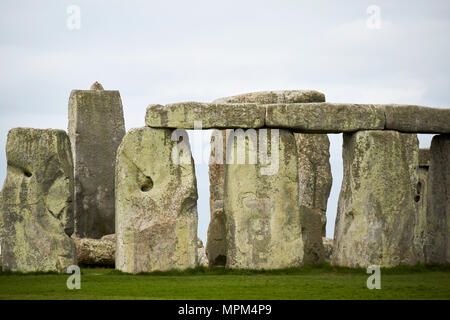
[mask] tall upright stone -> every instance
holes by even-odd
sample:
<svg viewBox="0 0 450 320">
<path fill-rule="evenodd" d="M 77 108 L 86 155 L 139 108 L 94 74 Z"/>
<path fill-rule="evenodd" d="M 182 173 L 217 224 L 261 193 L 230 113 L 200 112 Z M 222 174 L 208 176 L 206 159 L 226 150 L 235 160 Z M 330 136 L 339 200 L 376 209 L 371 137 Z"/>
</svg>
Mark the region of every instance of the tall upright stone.
<svg viewBox="0 0 450 320">
<path fill-rule="evenodd" d="M 416 214 L 414 228 L 414 248 L 415 248 L 418 261 L 425 262 L 425 253 L 428 241 L 427 236 L 427 222 L 428 188 L 429 158 L 429 149 L 419 149 L 419 156 L 418 179 L 415 192 L 414 200 L 416 204 Z"/>
<path fill-rule="evenodd" d="M 238 162 L 238 156 L 231 161 L 227 161 L 224 170 L 225 181 L 224 204 L 224 210 L 226 218 L 227 242 L 227 256 L 226 265 L 231 268 L 266 269 L 272 269 L 299 266 L 303 264 L 304 251 L 303 247 L 301 213 L 298 196 L 298 169 L 295 137 L 291 132 L 284 130 L 259 130 L 257 133 L 251 129 L 240 136 L 245 139 L 236 139 L 242 141 L 232 144 L 237 132 L 227 133 L 227 156 L 245 151 L 247 161 Z M 261 159 L 261 148 L 265 148 L 271 159 Z M 261 141 L 268 133 L 269 137 L 266 144 Z M 259 148 L 258 162 L 254 156 Z"/>
<path fill-rule="evenodd" d="M 9 131 L 6 148 L 7 160 L 7 176 L 0 197 L 0 234 L 3 270 L 27 272 L 40 271 L 54 271 L 65 272 L 67 267 L 77 263 L 74 241 L 70 237 L 73 232 L 73 164 L 69 138 L 64 131 L 47 129 L 15 128 Z"/>
<path fill-rule="evenodd" d="M 304 259 L 306 263 L 313 263 L 324 262 L 325 254 L 322 238 L 326 236 L 326 224 L 327 220 L 326 215 L 328 198 L 331 190 L 332 183 L 332 179 L 329 148 L 330 144 L 327 134 L 304 134 L 294 133 L 297 146 L 298 159 L 299 203 L 302 208 L 303 217 L 302 218 L 303 222 L 302 227 L 305 255 Z"/>
<path fill-rule="evenodd" d="M 147 272 L 156 270 L 181 269 L 197 266 L 197 188 L 193 161 L 191 155 L 188 136 L 185 130 L 157 129 L 145 127 L 129 131 L 123 140 L 118 150 L 116 168 L 116 269 L 130 273 Z"/>
<path fill-rule="evenodd" d="M 322 238 L 325 234 L 327 200 L 330 192 L 332 181 L 331 170 L 329 162 L 329 140 L 327 134 L 306 134 L 294 133 L 299 153 L 298 158 L 299 180 L 299 197 L 300 205 L 304 207 L 302 219 L 304 222 L 303 229 L 305 257 L 305 262 L 310 263 L 323 261 L 323 249 Z M 214 130 L 211 140 L 211 146 L 215 145 L 216 149 L 212 148 L 209 167 L 210 185 L 210 221 L 207 240 L 206 251 L 211 266 L 224 265 L 226 261 L 226 216 L 223 209 L 224 201 L 224 160 L 218 162 L 221 158 L 216 156 L 217 150 L 223 148 L 222 156 L 226 154 L 226 143 L 216 144 L 215 140 L 225 141 L 225 130 Z M 213 103 L 223 104 L 228 103 L 256 103 L 260 104 L 325 102 L 325 94 L 311 90 L 286 90 L 284 91 L 267 91 L 250 93 L 216 99 Z"/>
<path fill-rule="evenodd" d="M 425 248 L 425 261 L 429 263 L 443 263 L 450 262 L 450 168 L 450 135 L 438 135 L 433 137 L 430 149 L 430 164 L 428 176 L 427 213 L 427 233 L 426 231 L 427 242 Z"/>
<path fill-rule="evenodd" d="M 226 266 L 226 219 L 224 211 L 224 187 L 225 183 L 224 170 L 224 156 L 226 153 L 226 130 L 213 130 L 211 137 L 211 145 L 217 146 L 211 150 L 209 165 L 210 197 L 210 221 L 207 233 L 207 244 L 205 250 L 208 260 L 209 266 Z"/>
<path fill-rule="evenodd" d="M 414 240 L 414 228 L 416 213 L 415 195 L 418 178 L 417 170 L 418 164 L 418 140 L 416 134 L 405 134 L 394 131 L 361 131 L 351 134 L 344 134 L 343 153 L 344 175 L 339 199 L 335 230 L 333 258 L 332 263 L 336 265 L 351 267 L 365 267 L 371 265 L 393 266 L 401 264 L 414 264 L 418 261 L 413 244 Z"/>
<path fill-rule="evenodd" d="M 72 145 L 72 150 L 74 158 L 75 196 L 75 233 L 78 237 L 95 238 L 100 238 L 105 235 L 114 233 L 114 190 L 115 186 L 114 177 L 116 151 L 125 133 L 123 109 L 119 91 L 107 91 L 97 82 L 92 85 L 91 90 L 72 90 L 69 101 L 69 135 Z"/>
</svg>

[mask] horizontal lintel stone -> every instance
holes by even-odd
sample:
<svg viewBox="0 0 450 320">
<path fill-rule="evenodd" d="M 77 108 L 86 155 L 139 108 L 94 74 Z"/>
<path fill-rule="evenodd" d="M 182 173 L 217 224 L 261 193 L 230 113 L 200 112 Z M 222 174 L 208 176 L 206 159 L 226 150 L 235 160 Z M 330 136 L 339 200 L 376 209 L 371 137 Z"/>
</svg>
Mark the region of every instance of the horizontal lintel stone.
<svg viewBox="0 0 450 320">
<path fill-rule="evenodd" d="M 150 127 L 165 128 L 195 129 L 193 124 L 197 121 L 201 122 L 201 129 L 252 128 L 268 127 L 272 128 L 289 129 L 297 132 L 316 133 L 348 133 L 363 130 L 393 130 L 410 133 L 430 133 L 445 134 L 450 133 L 450 109 L 425 107 L 421 106 L 388 104 L 359 104 L 319 102 L 307 103 L 288 103 L 264 104 L 260 102 L 252 103 L 214 103 L 185 102 L 166 105 L 151 105 L 147 108 L 146 125 Z"/>
<path fill-rule="evenodd" d="M 236 104 L 214 103 L 184 102 L 165 105 L 160 105 L 156 104 L 148 106 L 146 116 L 146 125 L 150 127 L 159 128 L 169 128 L 194 129 L 194 122 L 201 122 L 202 129 L 207 129 L 214 128 L 218 129 L 235 128 L 260 128 L 264 126 L 265 120 L 265 107 L 254 103 L 242 103 Z"/>
<path fill-rule="evenodd" d="M 442 133 L 440 134 L 450 133 L 450 108 L 435 108 L 412 105 L 400 105 L 392 104 L 390 105 L 382 105 L 385 111 L 386 121 L 385 129 L 413 133 Z"/>
<path fill-rule="evenodd" d="M 297 131 L 308 132 L 327 133 L 352 132 L 362 130 L 379 130 L 384 129 L 385 123 L 384 111 L 376 105 L 370 104 L 360 104 L 328 103 L 305 103 L 283 104 L 272 104 L 266 105 L 266 126 L 274 128 L 288 128 Z"/>
</svg>

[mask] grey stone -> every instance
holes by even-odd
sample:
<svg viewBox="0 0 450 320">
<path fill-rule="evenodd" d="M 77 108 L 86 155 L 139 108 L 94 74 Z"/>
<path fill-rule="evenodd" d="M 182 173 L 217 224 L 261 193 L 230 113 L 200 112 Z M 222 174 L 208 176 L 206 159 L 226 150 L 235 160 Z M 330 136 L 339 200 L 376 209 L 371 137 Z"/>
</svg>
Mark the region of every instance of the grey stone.
<svg viewBox="0 0 450 320">
<path fill-rule="evenodd" d="M 151 105 L 147 108 L 146 119 L 146 125 L 150 127 L 159 128 L 173 128 L 194 129 L 195 121 L 201 122 L 202 129 L 215 128 L 219 129 L 224 128 L 259 128 L 264 126 L 265 108 L 255 104 L 245 103 L 237 104 L 201 103 L 199 102 L 182 102 L 163 106 L 157 104 Z"/>
<path fill-rule="evenodd" d="M 450 135 L 438 135 L 433 137 L 430 149 L 430 163 L 428 175 L 427 209 L 426 230 L 426 241 L 424 250 L 425 260 L 428 263 L 443 263 L 450 262 L 450 239 L 449 235 L 450 229 L 450 143 Z"/>
<path fill-rule="evenodd" d="M 415 192 L 414 200 L 416 203 L 416 214 L 414 228 L 414 238 L 413 243 L 418 261 L 422 263 L 426 262 L 425 259 L 425 252 L 428 240 L 427 239 L 427 225 L 428 185 L 429 157 L 429 149 L 419 149 L 419 166 L 417 169 L 418 179 Z"/>
<path fill-rule="evenodd" d="M 382 106 L 385 111 L 386 121 L 385 129 L 416 133 L 450 133 L 450 109 L 423 107 L 424 106 L 406 105 L 384 105 Z"/>
<path fill-rule="evenodd" d="M 255 103 L 262 104 L 285 103 L 295 103 L 318 102 L 325 102 L 325 96 L 323 93 L 313 90 L 282 90 L 280 91 L 267 91 L 255 92 L 243 94 L 227 97 L 217 99 L 212 102 L 215 103 Z"/>
<path fill-rule="evenodd" d="M 11 130 L 8 135 L 6 150 L 7 160 L 7 176 L 0 197 L 0 234 L 3 270 L 27 272 L 40 271 L 52 271 L 65 272 L 67 267 L 77 263 L 74 241 L 69 237 L 73 232 L 73 165 L 69 139 L 65 131 L 46 129 L 16 128 Z"/>
<path fill-rule="evenodd" d="M 324 256 L 324 261 L 327 262 L 331 262 L 332 258 L 333 250 L 333 239 L 323 237 L 323 245 L 325 253 Z"/>
<path fill-rule="evenodd" d="M 209 167 L 210 193 L 210 221 L 207 234 L 206 254 L 211 267 L 216 266 L 225 266 L 226 262 L 226 221 L 224 211 L 224 184 L 225 186 L 224 174 L 223 155 L 226 155 L 226 130 L 214 130 L 214 131 L 211 137 L 211 144 L 213 145 L 215 139 L 222 139 L 222 144 L 218 144 L 218 148 L 222 147 L 222 160 L 216 161 L 216 150 L 211 147 L 211 153 Z"/>
<path fill-rule="evenodd" d="M 91 90 L 72 90 L 69 101 L 69 135 L 72 145 L 74 160 L 75 188 L 75 232 L 78 237 L 98 238 L 115 232 L 114 227 L 114 171 L 116 151 L 125 133 L 123 109 L 119 91 L 105 91 L 100 84 L 96 82 L 92 85 Z"/>
<path fill-rule="evenodd" d="M 260 159 L 255 165 L 248 160 L 245 164 L 227 161 L 224 171 L 225 180 L 224 205 L 224 211 L 226 216 L 227 244 L 227 253 L 226 266 L 230 268 L 271 269 L 300 266 L 303 262 L 303 247 L 301 217 L 302 215 L 298 201 L 298 172 L 296 144 L 293 134 L 289 131 L 279 130 L 279 138 L 275 136 L 278 130 L 267 130 L 270 135 L 270 144 L 269 151 L 272 157 L 271 165 L 278 159 L 277 169 L 269 172 L 261 169 L 267 168 Z M 244 146 L 247 154 L 256 152 L 256 141 L 250 138 Z M 227 149 L 227 154 L 234 154 L 237 145 L 228 144 Z M 264 130 L 259 130 L 257 138 L 264 134 Z M 230 133 L 226 137 L 232 137 Z"/>
<path fill-rule="evenodd" d="M 375 105 L 365 104 L 356 104 L 324 103 L 279 104 L 270 104 L 266 106 L 266 127 L 283 128 L 295 130 L 300 132 L 321 133 L 329 133 L 352 132 L 360 130 L 369 130 L 384 129 L 385 122 L 384 111 Z"/>
<path fill-rule="evenodd" d="M 329 160 L 330 156 L 329 149 L 330 143 L 327 134 L 297 134 L 296 132 L 295 137 L 297 146 L 299 173 L 299 193 L 300 205 L 311 209 L 314 214 L 320 215 L 321 221 L 321 237 L 324 237 L 326 232 L 326 215 L 328 198 L 331 190 L 332 182 L 331 166 Z"/>
<path fill-rule="evenodd" d="M 115 234 L 103 237 L 100 239 L 78 238 L 74 238 L 77 251 L 78 263 L 87 265 L 108 266 L 114 266 L 115 260 L 115 246 L 116 248 Z"/>
<path fill-rule="evenodd" d="M 183 130 L 157 129 L 145 127 L 131 130 L 124 138 L 118 150 L 116 166 L 116 235 L 117 239 L 116 254 L 116 269 L 133 273 L 160 270 L 194 268 L 197 264 L 197 191 L 193 160 L 191 156 L 187 133 Z M 183 141 L 178 144 L 179 134 L 183 137 Z M 177 164 L 176 159 L 182 159 Z M 175 157 L 180 154 L 180 158 Z"/>
<path fill-rule="evenodd" d="M 321 238 L 325 233 L 327 200 L 329 195 L 332 181 L 329 159 L 329 140 L 326 134 L 306 134 L 294 133 L 299 151 L 298 159 L 299 173 L 299 193 L 300 205 L 304 206 L 303 214 L 304 226 L 303 230 L 305 257 L 305 263 L 321 262 L 323 255 L 323 249 L 321 243 Z M 208 230 L 207 253 L 210 266 L 225 265 L 226 261 L 226 221 L 223 209 L 224 189 L 223 161 L 217 163 L 215 151 L 212 147 L 209 168 L 210 186 L 210 202 L 211 218 Z M 275 103 L 290 103 L 321 102 L 326 100 L 324 94 L 316 91 L 302 90 L 293 90 L 289 91 L 269 91 L 244 94 L 214 100 L 213 103 L 258 103 L 262 104 Z M 211 143 L 213 147 L 215 138 L 226 140 L 225 130 L 217 130 L 212 133 Z M 226 144 L 222 142 L 222 154 L 226 155 Z M 321 223 L 317 219 L 318 214 L 320 215 Z"/>
<path fill-rule="evenodd" d="M 339 200 L 335 229 L 333 258 L 332 263 L 339 266 L 356 267 L 366 267 L 370 265 L 393 266 L 403 264 L 411 265 L 419 262 L 413 245 L 414 239 L 414 228 L 416 213 L 416 206 L 414 198 L 416 194 L 418 158 L 418 141 L 416 135 L 410 134 L 404 134 L 394 131 L 360 131 L 353 134 L 345 134 L 343 148 L 344 175 Z"/>
</svg>

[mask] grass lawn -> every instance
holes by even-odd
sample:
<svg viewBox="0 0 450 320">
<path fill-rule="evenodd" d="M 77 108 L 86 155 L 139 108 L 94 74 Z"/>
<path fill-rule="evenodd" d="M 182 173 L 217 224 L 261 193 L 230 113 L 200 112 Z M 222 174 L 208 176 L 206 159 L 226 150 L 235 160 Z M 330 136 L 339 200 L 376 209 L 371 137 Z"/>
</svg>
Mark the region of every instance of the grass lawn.
<svg viewBox="0 0 450 320">
<path fill-rule="evenodd" d="M 198 268 L 193 270 L 161 272 L 132 275 L 122 273 L 113 269 L 95 268 L 83 268 L 81 278 L 81 290 L 69 290 L 66 286 L 67 274 L 28 274 L 0 272 L 0 299 L 450 299 L 450 265 L 430 266 L 399 267 L 381 270 L 381 290 L 368 290 L 365 283 L 370 275 L 361 269 L 336 268 L 324 263 L 323 265 L 272 271 L 252 271 Z"/>
</svg>

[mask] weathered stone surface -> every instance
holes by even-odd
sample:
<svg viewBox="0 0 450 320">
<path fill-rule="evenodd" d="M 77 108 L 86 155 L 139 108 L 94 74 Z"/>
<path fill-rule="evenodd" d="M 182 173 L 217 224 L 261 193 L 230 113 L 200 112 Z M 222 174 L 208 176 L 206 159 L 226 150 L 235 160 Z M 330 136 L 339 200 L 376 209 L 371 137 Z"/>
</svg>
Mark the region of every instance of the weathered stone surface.
<svg viewBox="0 0 450 320">
<path fill-rule="evenodd" d="M 110 266 L 114 266 L 115 260 L 115 251 L 116 243 L 115 234 L 103 237 L 100 239 L 78 238 L 74 237 L 77 253 L 78 263 L 88 265 Z"/>
<path fill-rule="evenodd" d="M 329 150 L 330 144 L 327 134 L 294 134 L 297 146 L 299 173 L 299 193 L 300 205 L 312 209 L 313 213 L 321 216 L 321 237 L 325 237 L 327 203 L 332 184 L 332 179 L 331 168 L 329 160 L 330 156 Z"/>
<path fill-rule="evenodd" d="M 224 157 L 226 150 L 226 130 L 214 130 L 211 136 L 211 144 L 214 145 L 216 139 L 222 139 L 222 143 L 217 144 L 217 147 L 222 150 L 222 155 L 217 154 L 217 158 L 222 159 L 217 162 L 216 155 L 217 151 L 215 148 L 211 148 L 209 168 L 210 192 L 210 221 L 207 234 L 206 254 L 211 267 L 216 266 L 225 266 L 226 262 L 226 220 L 224 212 L 224 187 L 225 183 L 224 176 Z"/>
<path fill-rule="evenodd" d="M 430 154 L 430 150 L 428 149 L 419 149 L 419 166 L 429 167 L 430 157 L 429 152 Z"/>
<path fill-rule="evenodd" d="M 385 129 L 416 133 L 450 133 L 450 109 L 423 107 L 424 106 L 406 105 L 384 105 L 381 107 L 385 110 L 386 120 Z"/>
<path fill-rule="evenodd" d="M 414 199 L 416 203 L 416 214 L 414 228 L 414 237 L 413 244 L 416 252 L 416 256 L 419 262 L 425 262 L 425 250 L 427 243 L 427 210 L 428 182 L 429 160 L 429 149 L 419 149 L 419 166 L 417 170 L 418 180 L 416 187 Z"/>
<path fill-rule="evenodd" d="M 185 102 L 166 105 L 151 105 L 147 108 L 146 119 L 146 125 L 150 127 L 159 128 L 174 128 L 193 129 L 196 121 L 201 123 L 203 129 L 214 128 L 220 129 L 231 128 L 259 128 L 264 126 L 265 108 L 256 104 L 245 103 L 237 104 L 204 103 L 196 102 Z"/>
<path fill-rule="evenodd" d="M 272 158 L 271 165 L 273 169 L 274 159 L 279 159 L 277 169 L 270 172 L 261 169 L 267 168 L 260 159 L 255 165 L 248 161 L 244 164 L 239 164 L 235 162 L 227 162 L 224 172 L 225 178 L 225 185 L 224 210 L 226 217 L 227 243 L 227 253 L 226 266 L 231 268 L 270 269 L 297 266 L 303 264 L 303 247 L 301 217 L 300 207 L 298 203 L 298 171 L 296 145 L 293 134 L 289 131 L 279 130 L 279 140 L 277 136 L 278 130 L 267 130 L 270 134 L 270 143 L 268 148 Z M 250 154 L 257 151 L 257 142 L 250 137 L 260 137 L 266 130 L 259 130 L 258 135 L 247 132 L 249 138 L 244 146 L 250 160 Z M 228 144 L 227 149 L 227 154 L 233 154 L 237 149 L 236 145 Z"/>
<path fill-rule="evenodd" d="M 312 210 L 302 210 L 304 222 L 303 234 L 304 238 L 305 263 L 321 262 L 323 255 L 323 248 L 321 244 L 321 238 L 325 231 L 327 202 L 332 182 L 329 160 L 329 140 L 326 134 L 304 134 L 294 133 L 299 151 L 299 174 L 300 204 Z M 226 261 L 226 238 L 225 215 L 223 210 L 224 188 L 223 162 L 217 163 L 216 152 L 212 147 L 211 153 L 209 170 L 210 180 L 210 200 L 211 218 L 208 230 L 207 253 L 210 266 L 225 265 Z M 274 91 L 258 92 L 217 99 L 212 103 L 258 103 L 262 104 L 281 103 L 325 102 L 325 95 L 317 91 L 299 90 L 290 91 Z M 225 130 L 215 130 L 212 135 L 211 143 L 213 147 L 216 138 L 226 139 Z M 316 214 L 320 214 L 322 225 L 317 224 Z M 223 156 L 226 152 L 226 144 L 222 143 Z M 216 146 L 220 148 L 220 144 Z"/>
<path fill-rule="evenodd" d="M 114 186 L 114 171 L 116 151 L 125 133 L 122 102 L 118 91 L 104 91 L 100 83 L 94 83 L 90 90 L 72 90 L 69 101 L 69 132 L 74 160 L 75 188 L 75 233 L 78 237 L 99 238 L 105 235 L 114 233 Z"/>
<path fill-rule="evenodd" d="M 342 266 L 355 267 L 365 267 L 371 265 L 393 266 L 401 264 L 415 264 L 417 260 L 413 244 L 416 210 L 414 198 L 416 193 L 418 158 L 418 141 L 416 135 L 410 134 L 404 134 L 394 131 L 360 131 L 353 134 L 345 134 L 343 148 L 344 174 L 341 191 L 339 199 L 334 241 L 333 264 Z"/>
<path fill-rule="evenodd" d="M 198 244 L 198 250 L 197 248 L 198 256 L 198 260 L 197 265 L 206 267 L 209 265 L 207 256 L 206 255 L 206 251 L 202 241 L 199 238 L 197 242 Z"/>
<path fill-rule="evenodd" d="M 332 260 L 333 248 L 333 239 L 323 237 L 323 245 L 325 254 L 324 255 L 324 260 L 325 262 L 329 262 Z"/>
<path fill-rule="evenodd" d="M 7 176 L 0 197 L 0 233 L 3 270 L 8 270 L 25 272 L 40 271 L 54 271 L 65 272 L 67 267 L 77 263 L 74 241 L 69 237 L 73 232 L 73 165 L 69 139 L 65 131 L 46 129 L 16 128 L 9 131 L 6 149 L 7 159 Z"/>
<path fill-rule="evenodd" d="M 266 116 L 266 127 L 285 128 L 304 132 L 319 133 L 328 133 L 351 132 L 362 130 L 369 130 L 384 129 L 385 121 L 383 109 L 375 105 L 363 104 L 351 104 L 329 103 L 322 103 L 281 104 L 273 104 L 267 105 Z"/>
<path fill-rule="evenodd" d="M 116 268 L 125 272 L 146 272 L 155 270 L 182 269 L 197 266 L 197 192 L 194 166 L 190 153 L 187 133 L 183 130 L 155 129 L 146 127 L 131 130 L 124 138 L 118 150 L 116 169 L 116 234 L 117 238 L 116 257 Z M 189 163 L 176 163 L 172 158 L 172 150 L 177 156 L 178 137 L 177 132 L 182 134 L 184 147 L 181 159 Z M 171 140 L 173 133 L 175 142 Z"/>
<path fill-rule="evenodd" d="M 450 184 L 450 135 L 439 135 L 433 137 L 430 149 L 430 165 L 428 175 L 427 210 L 426 233 L 426 241 L 424 251 L 425 261 L 429 263 L 441 263 L 450 262 Z"/>
<path fill-rule="evenodd" d="M 255 103 L 262 104 L 285 103 L 295 103 L 318 102 L 325 102 L 325 96 L 323 93 L 313 90 L 283 90 L 279 91 L 265 91 L 242 94 L 228 97 L 220 98 L 213 101 L 213 103 Z"/>
</svg>

